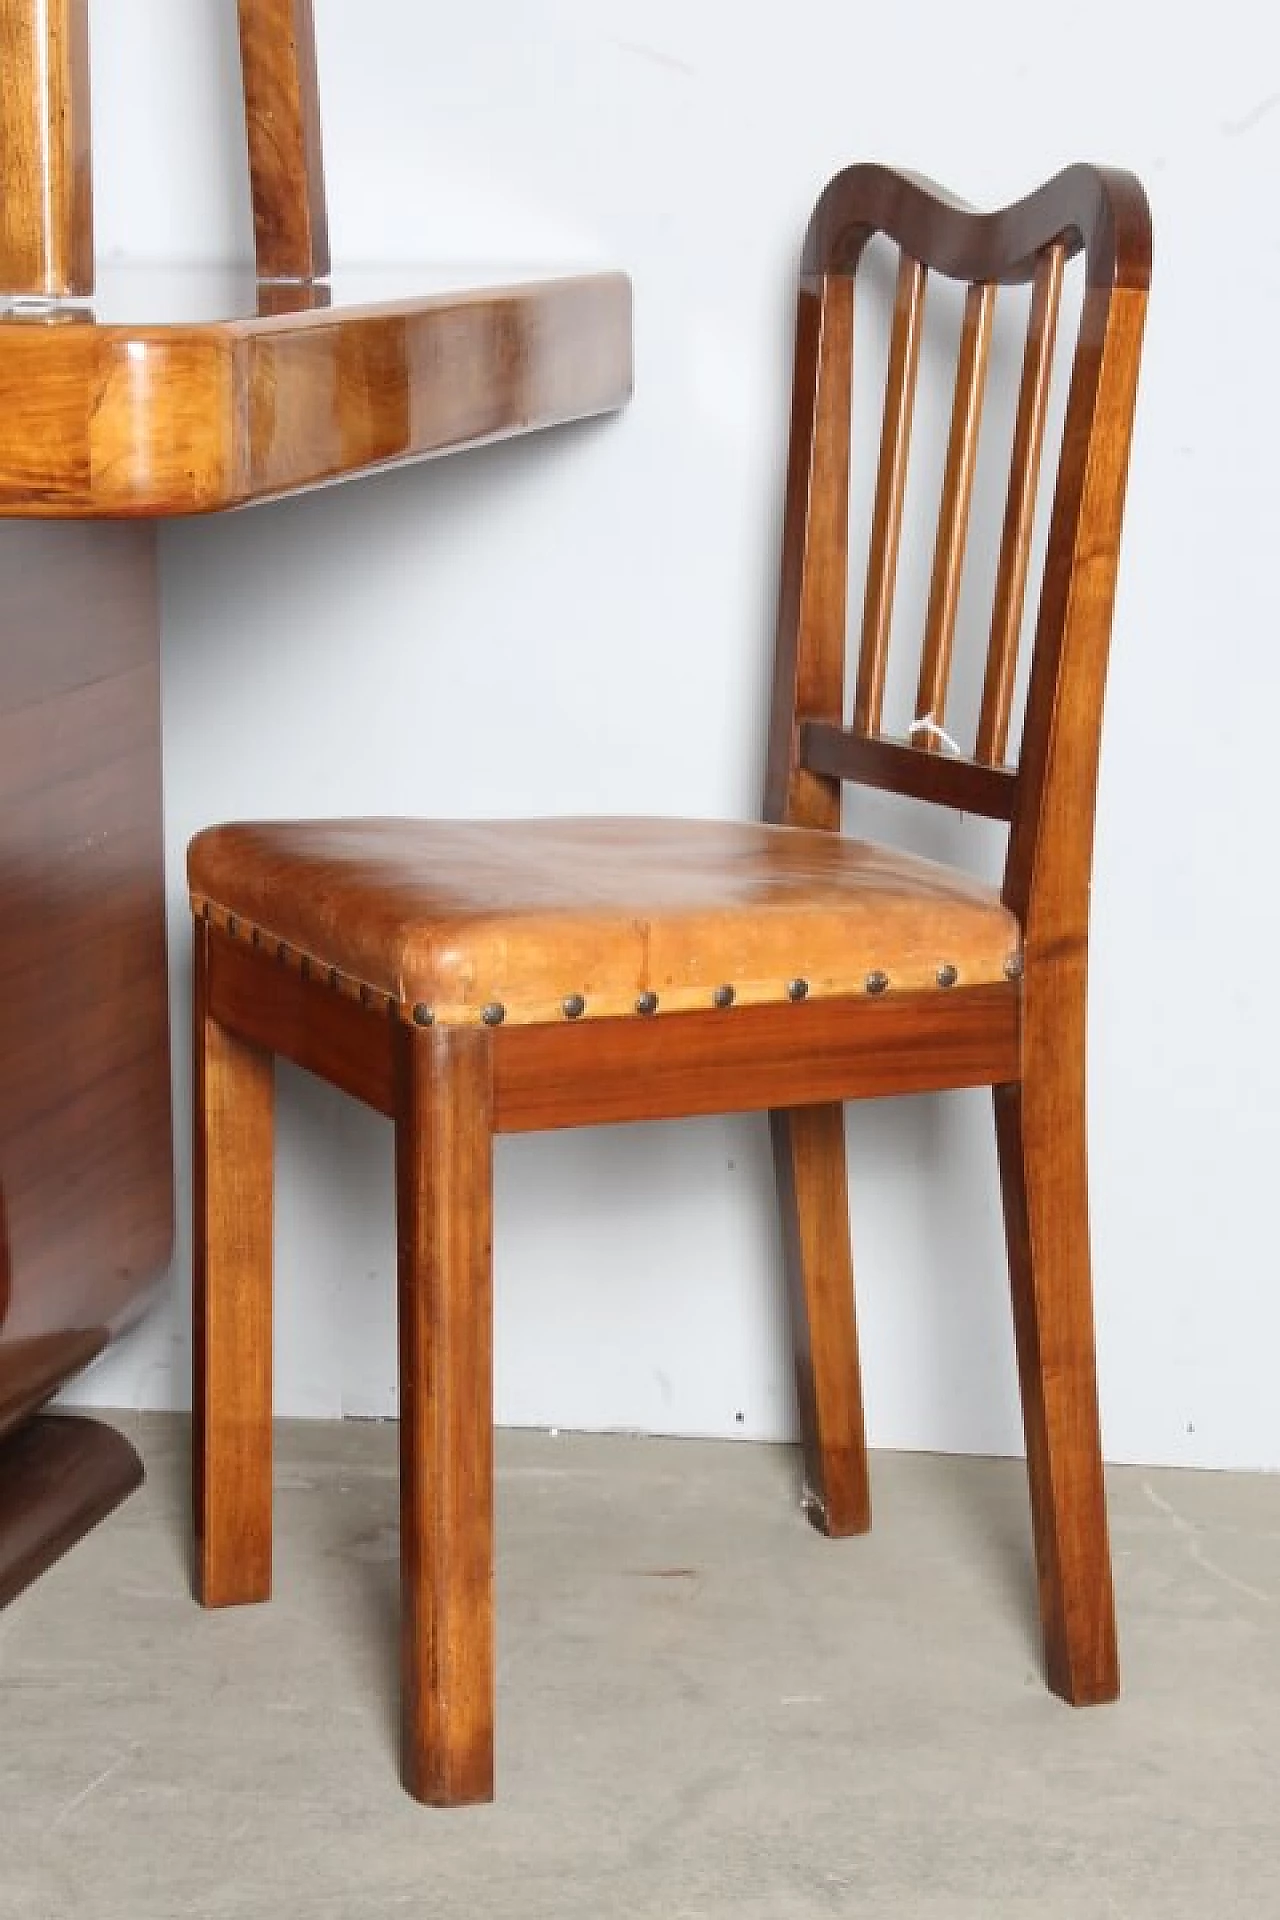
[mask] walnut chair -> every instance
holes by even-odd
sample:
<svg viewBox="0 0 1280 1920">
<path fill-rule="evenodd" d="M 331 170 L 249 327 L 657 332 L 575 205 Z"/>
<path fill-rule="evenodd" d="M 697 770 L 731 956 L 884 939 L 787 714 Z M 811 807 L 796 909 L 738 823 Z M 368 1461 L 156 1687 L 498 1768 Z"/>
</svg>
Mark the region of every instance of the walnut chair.
<svg viewBox="0 0 1280 1920">
<path fill-rule="evenodd" d="M 1103 692 L 1150 258 L 1149 210 L 1129 174 L 1076 165 L 1004 212 L 978 215 L 908 175 L 859 164 L 830 181 L 808 228 L 801 279 L 765 825 L 597 819 L 452 824 L 385 819 L 215 826 L 188 853 L 195 940 L 195 1498 L 198 1596 L 209 1606 L 264 1600 L 270 1595 L 273 1056 L 287 1057 L 395 1121 L 400 1358 L 403 1773 L 410 1794 L 440 1805 L 493 1796 L 491 1174 L 494 1133 L 751 1109 L 770 1112 L 793 1297 L 806 1498 L 816 1525 L 837 1537 L 867 1529 L 870 1513 L 849 1242 L 843 1100 L 989 1084 L 993 1090 L 1048 1685 L 1075 1705 L 1113 1699 L 1119 1676 L 1095 1384 L 1085 1142 L 1086 965 L 1095 786 Z M 913 727 L 903 738 L 885 734 L 881 710 L 927 275 L 967 282 Z M 953 751 L 943 723 L 997 288 L 1031 283 L 982 698 L 972 757 Z M 899 251 L 851 722 L 845 712 L 846 593 L 855 275 L 875 235 Z M 1000 890 L 938 864 L 846 837 L 839 828 L 846 781 L 1007 822 L 1007 860 Z M 1084 290 L 1057 463 L 1041 460 L 1065 261 L 1084 252 Z M 1037 498 L 1042 486 L 1050 511 L 1017 765 L 1007 750 Z"/>
</svg>

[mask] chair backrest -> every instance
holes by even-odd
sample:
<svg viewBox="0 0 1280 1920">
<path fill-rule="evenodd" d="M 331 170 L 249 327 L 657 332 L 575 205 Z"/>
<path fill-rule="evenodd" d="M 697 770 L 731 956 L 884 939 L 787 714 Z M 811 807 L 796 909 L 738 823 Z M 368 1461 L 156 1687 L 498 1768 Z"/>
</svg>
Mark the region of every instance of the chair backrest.
<svg viewBox="0 0 1280 1920">
<path fill-rule="evenodd" d="M 1004 900 L 1023 920 L 1029 946 L 1085 937 L 1102 703 L 1151 249 L 1146 195 L 1130 174 L 1083 165 L 1069 168 L 1022 202 L 996 214 L 977 214 L 921 180 L 875 165 L 858 165 L 833 178 L 814 211 L 802 259 L 766 815 L 770 820 L 838 829 L 843 781 L 853 781 L 1009 822 Z M 904 738 L 885 735 L 882 708 L 928 275 L 967 283 L 912 727 Z M 946 729 L 946 704 L 997 290 L 1030 281 L 1031 291 L 980 709 L 972 754 L 957 753 Z M 899 249 L 851 719 L 845 724 L 849 508 L 855 280 L 870 241 L 881 234 Z M 1083 250 L 1085 283 L 1055 474 L 1041 471 L 1064 266 Z M 1018 764 L 1005 763 L 1035 515 L 1043 484 L 1051 503 Z"/>
<path fill-rule="evenodd" d="M 53 298 L 89 295 L 94 290 L 88 0 L 0 0 L 0 294 Z M 312 0 L 237 0 L 258 277 L 265 280 L 321 278 L 329 271 Z M 102 9 L 102 29 L 111 30 L 111 8 Z"/>
</svg>

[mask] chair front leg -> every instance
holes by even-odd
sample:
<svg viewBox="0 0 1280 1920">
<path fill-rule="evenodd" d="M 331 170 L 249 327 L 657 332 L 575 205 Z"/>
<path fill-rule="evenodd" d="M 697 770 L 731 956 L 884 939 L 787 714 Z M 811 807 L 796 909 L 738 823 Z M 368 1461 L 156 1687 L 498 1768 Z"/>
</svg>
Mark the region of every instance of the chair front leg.
<svg viewBox="0 0 1280 1920">
<path fill-rule="evenodd" d="M 490 1035 L 478 1029 L 404 1029 L 400 1051 L 396 1133 L 400 1382 L 403 1778 L 410 1795 L 432 1805 L 459 1805 L 493 1798 L 494 1700 L 492 1354 L 492 1133 Z"/>
<path fill-rule="evenodd" d="M 816 1526 L 832 1537 L 868 1531 L 872 1520 L 856 1329 L 843 1108 L 837 1104 L 773 1111 L 770 1116 L 795 1342 L 798 1407 L 804 1465 L 806 1506 Z"/>
<path fill-rule="evenodd" d="M 193 1457 L 196 1591 L 199 1601 L 211 1607 L 268 1600 L 272 1589 L 272 1280 L 274 1059 L 219 1025 L 209 1013 L 210 952 L 207 926 L 198 921 L 195 929 L 193 1135 Z"/>
<path fill-rule="evenodd" d="M 1083 975 L 1056 1004 L 1029 971 L 1024 1016 L 1024 1076 L 1022 1082 L 993 1089 L 1048 1685 L 1074 1706 L 1110 1701 L 1119 1693 L 1117 1641 L 1098 1411 L 1090 1269 L 1085 1112 Z"/>
</svg>

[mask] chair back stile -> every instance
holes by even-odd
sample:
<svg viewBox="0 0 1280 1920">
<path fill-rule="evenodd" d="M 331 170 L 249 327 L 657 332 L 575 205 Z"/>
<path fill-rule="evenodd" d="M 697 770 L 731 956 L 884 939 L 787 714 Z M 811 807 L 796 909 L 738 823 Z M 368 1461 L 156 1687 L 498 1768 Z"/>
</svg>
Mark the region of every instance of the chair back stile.
<svg viewBox="0 0 1280 1920">
<path fill-rule="evenodd" d="M 835 830 L 841 821 L 839 784 L 804 765 L 796 751 L 796 726 L 800 715 L 839 727 L 843 706 L 847 605 L 849 473 L 854 298 L 852 278 L 803 274 L 798 299 L 792 415 L 784 511 L 784 531 L 766 796 L 766 819 Z"/>
<path fill-rule="evenodd" d="M 1150 220 L 1142 187 L 1127 173 L 1088 166 L 1071 167 L 1027 199 L 995 215 L 976 214 L 921 181 L 865 164 L 832 180 L 811 221 L 802 261 L 777 650 L 765 813 L 770 821 L 838 829 L 842 782 L 851 781 L 986 815 L 1011 825 L 1002 895 L 1033 944 L 1085 935 L 1101 711 L 1150 254 Z M 884 733 L 883 704 L 928 275 L 967 281 L 913 721 L 906 738 Z M 998 287 L 1029 281 L 1031 293 L 979 715 L 972 754 L 957 753 L 947 729 L 947 696 Z M 869 242 L 878 233 L 900 250 L 850 725 L 844 723 L 854 281 Z M 1006 762 L 1065 264 L 1083 250 L 1086 282 L 1057 465 L 1018 763 Z"/>
</svg>

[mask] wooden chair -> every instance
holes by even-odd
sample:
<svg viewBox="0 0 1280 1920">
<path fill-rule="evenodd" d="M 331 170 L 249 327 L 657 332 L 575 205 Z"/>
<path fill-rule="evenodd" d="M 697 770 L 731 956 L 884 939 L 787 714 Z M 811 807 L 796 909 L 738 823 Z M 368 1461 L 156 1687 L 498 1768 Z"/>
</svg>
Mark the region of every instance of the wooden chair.
<svg viewBox="0 0 1280 1920">
<path fill-rule="evenodd" d="M 1102 698 L 1150 256 L 1148 207 L 1132 176 L 1078 165 L 1004 212 L 979 216 L 899 173 L 864 164 L 833 179 L 812 217 L 802 268 L 765 825 L 599 820 L 445 824 L 392 820 L 218 826 L 197 836 L 188 859 L 195 932 L 195 1456 L 199 1594 L 209 1606 L 268 1598 L 271 1555 L 272 1056 L 286 1056 L 395 1121 L 399 1279 L 404 1780 L 412 1795 L 439 1804 L 492 1796 L 491 1142 L 495 1133 L 748 1109 L 770 1109 L 794 1298 L 804 1470 L 812 1516 L 832 1536 L 866 1529 L 870 1507 L 855 1331 L 842 1100 L 990 1084 L 994 1099 L 1049 1686 L 1077 1705 L 1115 1697 L 1118 1671 L 1094 1370 L 1085 1143 L 1085 994 L 1093 812 Z M 883 688 L 927 274 L 967 281 L 915 724 L 905 739 L 882 732 Z M 972 758 L 942 750 L 949 669 L 997 286 L 1030 281 L 1031 293 L 981 710 Z M 885 234 L 900 252 L 851 725 L 843 715 L 854 276 L 872 236 Z M 990 817 L 1010 825 L 1003 888 L 840 833 L 841 788 L 848 780 Z M 1018 765 L 1005 764 L 1063 266 L 1083 249 L 1085 285 L 1051 508 Z"/>
</svg>

